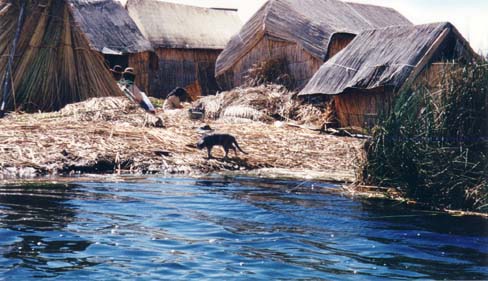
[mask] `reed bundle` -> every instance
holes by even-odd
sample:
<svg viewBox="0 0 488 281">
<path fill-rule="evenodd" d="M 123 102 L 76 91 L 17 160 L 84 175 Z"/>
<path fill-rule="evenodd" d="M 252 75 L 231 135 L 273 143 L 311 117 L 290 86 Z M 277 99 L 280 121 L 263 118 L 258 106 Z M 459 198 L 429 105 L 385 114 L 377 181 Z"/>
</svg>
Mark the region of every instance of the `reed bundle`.
<svg viewBox="0 0 488 281">
<path fill-rule="evenodd" d="M 9 7 L 8 10 L 3 10 L 4 8 L 1 4 L 0 7 L 1 9 L 3 7 L 2 12 L 3 13 L 0 18 L 0 94 L 2 90 L 1 88 L 7 65 L 8 60 L 8 56 L 12 44 L 13 36 L 14 38 L 16 19 L 11 16 L 13 8 Z"/>
<path fill-rule="evenodd" d="M 43 1 L 29 0 L 27 4 L 27 15 L 22 30 L 13 70 L 14 90 L 7 101 L 9 110 L 38 111 L 50 111 L 57 110 L 70 103 L 86 100 L 91 97 L 100 97 L 120 95 L 120 91 L 112 79 L 101 55 L 90 49 L 90 45 L 84 35 L 75 22 L 68 1 Z M 9 53 L 9 45 L 12 40 L 12 30 L 15 26 L 18 10 L 13 7 L 6 15 L 0 18 L 0 67 L 0 74 L 4 73 L 3 60 Z"/>
<path fill-rule="evenodd" d="M 221 120 L 205 120 L 217 132 L 234 134 L 241 147 L 250 155 L 239 154 L 239 159 L 231 153 L 231 160 L 222 161 L 223 153 L 219 148 L 215 148 L 212 154 L 219 159 L 205 160 L 206 152 L 195 149 L 195 144 L 201 136 L 197 129 L 204 123 L 188 119 L 187 109 L 164 112 L 158 114 L 164 121 L 165 129 L 152 126 L 154 117 L 146 113 L 123 98 L 96 98 L 83 102 L 70 105 L 57 112 L 30 114 L 13 114 L 0 121 L 0 175 L 21 176 L 26 169 L 37 175 L 82 172 L 161 173 L 179 173 L 196 174 L 220 171 L 251 170 L 262 168 L 277 168 L 296 171 L 310 175 L 313 171 L 337 176 L 336 180 L 354 180 L 357 166 L 356 156 L 360 153 L 362 141 L 351 138 L 342 138 L 320 134 L 306 129 L 288 126 L 283 123 L 277 125 L 251 121 L 243 125 Z"/>
<path fill-rule="evenodd" d="M 289 91 L 283 86 L 272 84 L 268 84 L 255 87 L 240 88 L 236 88 L 230 91 L 220 93 L 215 96 L 210 96 L 204 97 L 195 103 L 195 107 L 199 107 L 204 109 L 207 118 L 214 119 L 245 119 L 264 122 L 273 122 L 277 120 L 285 120 L 294 122 L 300 124 L 310 124 L 319 127 L 326 122 L 330 114 L 330 110 L 322 104 L 320 105 L 305 103 L 295 98 L 295 93 Z"/>
<path fill-rule="evenodd" d="M 288 66 L 289 64 L 287 60 L 283 58 L 284 59 L 271 59 L 260 62 L 253 65 L 247 72 L 247 74 L 244 78 L 246 82 L 244 87 L 253 87 L 265 84 L 276 84 L 281 85 L 289 89 L 294 89 L 296 86 L 294 79 Z"/>
</svg>

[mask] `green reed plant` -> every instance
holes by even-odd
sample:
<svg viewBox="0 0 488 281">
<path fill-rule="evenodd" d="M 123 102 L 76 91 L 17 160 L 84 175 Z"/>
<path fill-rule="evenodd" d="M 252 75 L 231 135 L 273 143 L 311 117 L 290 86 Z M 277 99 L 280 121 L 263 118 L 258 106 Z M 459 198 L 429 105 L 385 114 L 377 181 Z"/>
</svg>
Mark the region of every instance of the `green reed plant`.
<svg viewBox="0 0 488 281">
<path fill-rule="evenodd" d="M 365 182 L 369 184 L 395 186 L 409 198 L 441 208 L 470 210 L 488 212 L 487 162 L 488 144 L 488 65 L 474 64 L 460 68 L 452 69 L 442 74 L 441 87 L 434 92 L 427 87 L 417 86 L 400 94 L 390 114 L 385 116 L 380 124 L 373 129 L 372 138 L 368 148 L 365 170 Z"/>
</svg>

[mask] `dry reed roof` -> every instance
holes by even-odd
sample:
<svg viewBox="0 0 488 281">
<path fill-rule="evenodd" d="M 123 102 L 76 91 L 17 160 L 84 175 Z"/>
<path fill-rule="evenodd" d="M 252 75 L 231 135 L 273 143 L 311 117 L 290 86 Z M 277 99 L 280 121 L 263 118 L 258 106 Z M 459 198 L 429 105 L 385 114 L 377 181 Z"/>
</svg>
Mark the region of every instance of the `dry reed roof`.
<svg viewBox="0 0 488 281">
<path fill-rule="evenodd" d="M 71 4 L 74 16 L 81 29 L 89 40 L 92 48 L 103 53 L 114 51 L 117 53 L 137 53 L 152 50 L 151 44 L 143 35 L 122 5 L 118 1 L 112 0 L 68 0 Z"/>
<path fill-rule="evenodd" d="M 154 48 L 173 48 L 196 49 L 223 49 L 232 36 L 238 32 L 242 24 L 235 11 L 211 9 L 164 2 L 153 0 L 128 0 L 126 6 L 127 10 L 140 29 L 146 37 L 152 43 Z"/>
<path fill-rule="evenodd" d="M 336 0 L 270 0 L 243 26 L 239 33 L 232 38 L 217 61 L 217 75 L 229 69 L 242 57 L 249 52 L 262 37 L 266 35 L 290 42 L 297 43 L 313 56 L 321 60 L 325 60 L 330 40 L 334 34 L 339 33 L 357 34 L 366 29 L 372 29 L 395 25 L 411 25 L 411 22 L 395 10 L 390 8 L 370 5 L 350 3 Z"/>
<path fill-rule="evenodd" d="M 437 59 L 472 58 L 474 53 L 468 43 L 450 23 L 437 23 L 415 26 L 401 26 L 365 31 L 360 34 L 344 49 L 321 67 L 301 92 L 300 95 L 326 94 L 332 95 L 342 93 L 349 89 L 371 89 L 386 86 L 396 89 L 400 89 L 413 72 L 427 59 L 431 60 L 433 55 L 437 53 Z M 440 47 L 444 49 L 437 52 Z"/>
</svg>

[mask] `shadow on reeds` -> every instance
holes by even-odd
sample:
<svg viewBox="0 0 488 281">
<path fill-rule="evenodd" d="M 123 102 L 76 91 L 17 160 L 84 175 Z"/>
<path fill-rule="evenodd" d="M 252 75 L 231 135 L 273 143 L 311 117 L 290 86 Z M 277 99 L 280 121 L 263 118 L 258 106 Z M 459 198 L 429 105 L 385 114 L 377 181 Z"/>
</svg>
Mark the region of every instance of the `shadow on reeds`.
<svg viewBox="0 0 488 281">
<path fill-rule="evenodd" d="M 88 173 L 93 174 L 97 174 L 112 173 L 118 170 L 129 170 L 134 163 L 134 161 L 130 159 L 122 161 L 121 162 L 116 160 L 115 157 L 99 157 L 93 162 L 82 163 L 75 165 L 65 165 L 62 170 L 60 174 L 68 174 L 79 173 L 84 174 Z"/>
<path fill-rule="evenodd" d="M 420 87 L 400 94 L 392 112 L 380 124 L 373 129 L 373 137 L 368 150 L 368 161 L 365 168 L 365 183 L 398 187 L 406 196 L 423 203 L 427 203 L 437 207 L 488 212 L 488 191 L 486 175 L 488 170 L 487 160 L 488 136 L 487 130 L 488 122 L 487 108 L 488 100 L 488 67 L 484 65 L 470 65 L 451 70 L 443 74 L 441 88 L 435 92 L 429 91 L 427 87 Z"/>
<path fill-rule="evenodd" d="M 285 59 L 271 59 L 253 65 L 248 71 L 246 78 L 245 76 L 246 83 L 244 84 L 248 87 L 254 87 L 265 84 L 276 84 L 281 85 L 289 90 L 293 90 L 297 87 L 296 82 L 290 71 L 288 61 Z"/>
</svg>

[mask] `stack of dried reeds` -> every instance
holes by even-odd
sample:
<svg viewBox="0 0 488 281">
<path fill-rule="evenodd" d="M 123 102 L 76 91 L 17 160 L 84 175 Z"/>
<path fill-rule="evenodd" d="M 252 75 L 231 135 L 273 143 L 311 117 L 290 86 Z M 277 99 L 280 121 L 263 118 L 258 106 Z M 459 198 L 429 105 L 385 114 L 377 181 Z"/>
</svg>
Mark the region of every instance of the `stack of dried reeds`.
<svg viewBox="0 0 488 281">
<path fill-rule="evenodd" d="M 295 89 L 296 85 L 295 81 L 289 69 L 287 60 L 283 58 L 284 59 L 271 59 L 260 62 L 253 65 L 247 72 L 245 79 L 246 83 L 243 85 L 246 87 L 253 87 L 265 84 L 276 84 L 281 85 L 285 87 L 290 90 Z"/>
<path fill-rule="evenodd" d="M 326 104 L 314 104 L 304 103 L 296 97 L 295 93 L 289 91 L 281 85 L 269 84 L 254 87 L 240 88 L 236 88 L 230 91 L 220 93 L 215 96 L 204 97 L 195 103 L 193 107 L 203 108 L 205 111 L 205 116 L 210 119 L 218 119 L 249 120 L 265 122 L 282 121 L 291 121 L 303 124 L 311 124 L 319 126 L 326 122 L 330 115 Z"/>
<path fill-rule="evenodd" d="M 270 85 L 266 86 L 263 85 L 251 88 L 237 88 L 231 91 L 218 94 L 215 96 L 204 97 L 197 102 L 198 106 L 205 108 L 206 117 L 211 119 L 226 118 L 244 118 L 259 121 L 270 121 L 270 116 L 277 112 L 281 99 L 287 98 L 290 99 L 290 94 L 282 87 L 274 85 Z"/>
<path fill-rule="evenodd" d="M 23 25 L 13 67 L 13 90 L 7 101 L 9 110 L 20 109 L 26 111 L 50 111 L 59 109 L 67 104 L 88 99 L 87 98 L 120 95 L 120 91 L 116 85 L 104 63 L 103 56 L 90 49 L 89 43 L 75 22 L 68 1 L 49 0 L 45 1 L 33 0 L 27 0 L 26 19 Z M 3 58 L 8 55 L 19 11 L 17 8 L 20 0 L 16 0 L 9 12 L 0 18 L 0 74 L 3 79 L 5 63 Z"/>
<path fill-rule="evenodd" d="M 0 93 L 1 95 L 3 81 L 8 61 L 8 55 L 11 48 L 16 26 L 16 18 L 12 16 L 12 6 L 7 6 L 3 4 L 0 4 L 0 66 Z"/>
</svg>

